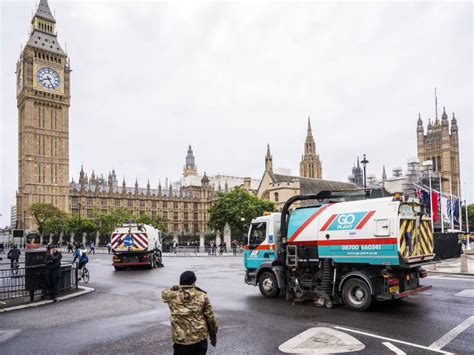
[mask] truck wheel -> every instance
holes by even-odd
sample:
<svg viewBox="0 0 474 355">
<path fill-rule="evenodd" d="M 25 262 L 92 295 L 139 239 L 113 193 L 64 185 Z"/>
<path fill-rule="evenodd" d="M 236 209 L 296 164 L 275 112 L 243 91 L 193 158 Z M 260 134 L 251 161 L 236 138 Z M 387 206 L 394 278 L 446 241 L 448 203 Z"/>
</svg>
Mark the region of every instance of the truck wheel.
<svg viewBox="0 0 474 355">
<path fill-rule="evenodd" d="M 115 271 L 119 271 L 123 270 L 123 267 L 115 266 L 114 265 Z"/>
<path fill-rule="evenodd" d="M 363 311 L 367 309 L 370 305 L 372 300 L 372 296 L 370 292 L 370 289 L 366 282 L 360 279 L 356 278 L 352 278 L 344 283 L 342 290 L 342 296 L 345 306 L 351 309 L 356 310 Z"/>
<path fill-rule="evenodd" d="M 263 272 L 259 279 L 259 288 L 262 295 L 268 298 L 272 298 L 276 297 L 279 293 L 279 291 L 277 281 L 273 273 L 269 272 Z"/>
</svg>

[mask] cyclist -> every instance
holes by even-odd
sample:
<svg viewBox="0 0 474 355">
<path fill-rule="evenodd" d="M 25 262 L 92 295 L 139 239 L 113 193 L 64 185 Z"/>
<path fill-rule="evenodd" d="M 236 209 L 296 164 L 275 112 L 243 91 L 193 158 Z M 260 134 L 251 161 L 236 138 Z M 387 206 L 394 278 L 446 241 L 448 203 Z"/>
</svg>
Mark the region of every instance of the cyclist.
<svg viewBox="0 0 474 355">
<path fill-rule="evenodd" d="M 87 264 L 89 260 L 86 252 L 83 252 L 80 258 L 79 257 L 79 262 L 78 269 L 81 270 Z"/>
<path fill-rule="evenodd" d="M 17 248 L 16 243 L 9 252 L 8 251 L 7 258 L 11 260 L 11 269 L 13 269 L 15 264 L 15 260 L 18 264 L 21 253 L 21 251 Z"/>
<path fill-rule="evenodd" d="M 82 244 L 78 244 L 74 252 L 73 264 L 78 258 L 80 261 L 80 257 L 81 257 L 83 253 L 86 253 L 86 250 L 82 250 L 81 245 Z"/>
</svg>

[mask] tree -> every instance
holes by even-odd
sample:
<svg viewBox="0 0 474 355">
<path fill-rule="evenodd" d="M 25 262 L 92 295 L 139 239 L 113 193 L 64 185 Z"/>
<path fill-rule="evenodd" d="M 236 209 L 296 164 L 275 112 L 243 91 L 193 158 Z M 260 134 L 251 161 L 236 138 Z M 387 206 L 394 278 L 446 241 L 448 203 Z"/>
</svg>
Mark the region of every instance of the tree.
<svg viewBox="0 0 474 355">
<path fill-rule="evenodd" d="M 148 215 L 142 215 L 137 218 L 137 223 L 149 224 L 158 229 L 163 233 L 167 233 L 167 226 L 163 219 L 161 217 L 157 216 L 153 218 Z"/>
<path fill-rule="evenodd" d="M 111 211 L 110 214 L 111 217 L 114 222 L 115 227 L 116 226 L 130 221 L 133 220 L 133 215 L 127 210 L 123 208 L 118 208 Z"/>
<path fill-rule="evenodd" d="M 98 232 L 102 235 L 110 235 L 118 224 L 120 224 L 116 221 L 120 218 L 110 213 L 97 212 L 94 216 L 93 220 Z"/>
<path fill-rule="evenodd" d="M 84 233 L 84 232 L 89 234 L 95 232 L 97 229 L 95 224 L 93 220 L 89 219 L 81 219 L 78 215 L 74 214 L 70 215 L 68 215 L 67 222 L 67 232 L 70 233 L 77 234 Z"/>
<path fill-rule="evenodd" d="M 474 204 L 469 204 L 467 207 L 468 214 L 469 228 L 470 232 L 474 232 Z M 464 212 L 463 218 L 465 215 L 465 208 L 463 208 L 463 214 Z"/>
<path fill-rule="evenodd" d="M 273 202 L 260 199 L 257 197 L 238 187 L 227 193 L 219 193 L 219 197 L 213 204 L 209 210 L 210 219 L 209 221 L 209 225 L 212 229 L 221 231 L 222 232 L 226 223 L 228 223 L 231 229 L 231 233 L 235 236 L 240 236 L 244 235 L 244 225 L 249 222 L 254 218 L 263 215 L 264 211 L 272 212 L 275 208 Z"/>
<path fill-rule="evenodd" d="M 46 235 L 53 234 L 58 235 L 58 234 L 66 232 L 68 229 L 67 219 L 67 215 L 64 213 L 60 213 L 60 214 L 49 219 L 44 223 L 43 228 L 43 233 Z"/>
<path fill-rule="evenodd" d="M 62 213 L 58 208 L 51 204 L 45 203 L 36 203 L 31 205 L 28 209 L 28 211 L 32 216 L 35 220 L 38 227 L 38 231 L 40 235 L 43 235 L 43 229 L 46 222 L 54 217 L 59 217 Z"/>
</svg>

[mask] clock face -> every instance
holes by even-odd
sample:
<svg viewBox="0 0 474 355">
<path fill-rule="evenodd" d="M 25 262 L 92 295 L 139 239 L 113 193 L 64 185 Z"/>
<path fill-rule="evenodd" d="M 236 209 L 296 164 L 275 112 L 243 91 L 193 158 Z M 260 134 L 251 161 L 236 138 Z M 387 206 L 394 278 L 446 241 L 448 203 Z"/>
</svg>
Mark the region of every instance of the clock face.
<svg viewBox="0 0 474 355">
<path fill-rule="evenodd" d="M 53 90 L 58 88 L 61 82 L 61 79 L 59 74 L 54 70 L 50 68 L 46 67 L 42 67 L 37 70 L 36 76 L 37 80 L 40 84 L 42 86 L 48 89 L 52 89 Z"/>
</svg>

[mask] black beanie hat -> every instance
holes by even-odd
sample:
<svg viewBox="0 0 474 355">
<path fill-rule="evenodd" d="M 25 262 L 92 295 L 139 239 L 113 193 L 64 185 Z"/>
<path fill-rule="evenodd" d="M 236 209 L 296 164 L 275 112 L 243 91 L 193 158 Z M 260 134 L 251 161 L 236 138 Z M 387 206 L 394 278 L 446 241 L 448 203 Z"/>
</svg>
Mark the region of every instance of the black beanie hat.
<svg viewBox="0 0 474 355">
<path fill-rule="evenodd" d="M 192 285 L 195 281 L 196 283 L 196 277 L 194 272 L 192 271 L 184 271 L 180 276 L 180 285 Z"/>
</svg>

